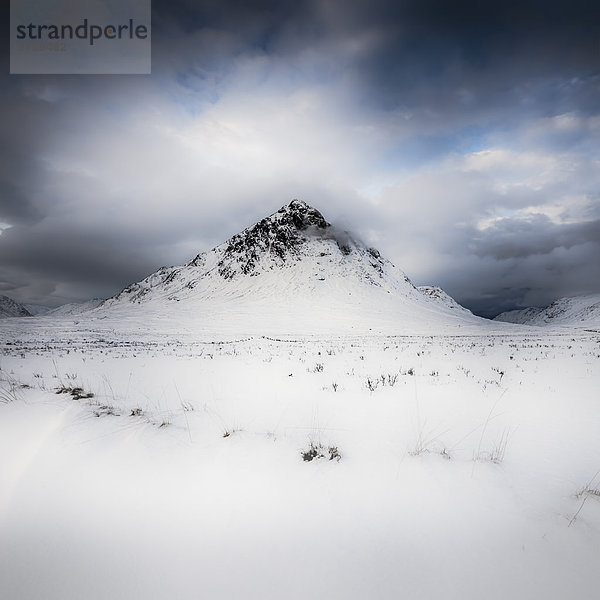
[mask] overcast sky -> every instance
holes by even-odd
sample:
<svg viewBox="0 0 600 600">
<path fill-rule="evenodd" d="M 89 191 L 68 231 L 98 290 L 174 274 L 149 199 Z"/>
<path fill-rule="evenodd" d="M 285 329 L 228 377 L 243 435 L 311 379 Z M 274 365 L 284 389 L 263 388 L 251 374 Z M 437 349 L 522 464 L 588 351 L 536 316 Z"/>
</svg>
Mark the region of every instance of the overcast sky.
<svg viewBox="0 0 600 600">
<path fill-rule="evenodd" d="M 0 292 L 20 301 L 50 305 L 113 294 L 161 266 L 185 262 L 297 197 L 320 209 L 327 220 L 355 232 L 406 272 L 415 284 L 438 284 L 469 308 L 487 316 L 518 306 L 544 305 L 561 296 L 600 292 L 600 9 L 589 1 L 535 2 L 352 1 L 342 0 L 230 2 L 226 0 L 153 0 L 152 76 L 8 76 L 8 43 L 4 47 L 0 94 Z"/>
</svg>

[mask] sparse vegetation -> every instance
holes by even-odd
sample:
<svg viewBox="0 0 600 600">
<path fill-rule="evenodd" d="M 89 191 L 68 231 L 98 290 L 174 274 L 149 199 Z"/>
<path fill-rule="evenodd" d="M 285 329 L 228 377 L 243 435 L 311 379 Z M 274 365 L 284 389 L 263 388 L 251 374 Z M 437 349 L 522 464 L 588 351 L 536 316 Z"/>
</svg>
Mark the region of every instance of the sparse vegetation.
<svg viewBox="0 0 600 600">
<path fill-rule="evenodd" d="M 326 447 L 322 444 L 311 441 L 308 449 L 302 450 L 301 453 L 302 458 L 306 463 L 318 459 L 326 458 L 329 460 L 335 460 L 339 462 L 341 459 L 341 454 L 336 446 L 328 446 Z"/>
<path fill-rule="evenodd" d="M 72 396 L 74 400 L 86 399 L 93 398 L 94 394 L 90 392 L 86 392 L 82 387 L 78 386 L 68 386 L 62 385 L 56 389 L 56 394 L 68 394 Z"/>
<path fill-rule="evenodd" d="M 382 374 L 377 377 L 368 376 L 365 383 L 367 389 L 372 392 L 376 390 L 381 384 L 382 388 L 386 386 L 391 387 L 395 386 L 398 380 L 398 373 L 390 373 L 386 374 Z"/>
<path fill-rule="evenodd" d="M 222 438 L 227 438 L 233 435 L 242 431 L 244 431 L 240 428 L 232 428 L 230 429 L 225 429 L 222 434 Z"/>
<path fill-rule="evenodd" d="M 115 406 L 109 405 L 99 405 L 96 409 L 92 410 L 95 417 L 114 416 L 120 416 L 120 414 Z"/>
<path fill-rule="evenodd" d="M 594 475 L 575 495 L 576 499 L 581 499 L 581 502 L 577 510 L 569 522 L 569 527 L 571 527 L 576 521 L 586 502 L 590 498 L 600 499 L 600 484 L 596 482 L 600 473 L 599 469 Z"/>
<path fill-rule="evenodd" d="M 509 436 L 509 431 L 505 429 L 498 440 L 489 451 L 482 451 L 479 446 L 477 453 L 473 456 L 475 461 L 488 461 L 497 464 L 502 463 L 505 457 Z"/>
<path fill-rule="evenodd" d="M 19 390 L 29 387 L 20 383 L 10 374 L 8 374 L 0 370 L 0 402 L 4 403 L 8 403 L 16 401 L 19 399 Z"/>
<path fill-rule="evenodd" d="M 374 392 L 377 388 L 379 385 L 379 380 L 377 377 L 376 379 L 369 377 L 367 377 L 366 382 L 366 387 L 370 390 L 368 391 Z"/>
</svg>

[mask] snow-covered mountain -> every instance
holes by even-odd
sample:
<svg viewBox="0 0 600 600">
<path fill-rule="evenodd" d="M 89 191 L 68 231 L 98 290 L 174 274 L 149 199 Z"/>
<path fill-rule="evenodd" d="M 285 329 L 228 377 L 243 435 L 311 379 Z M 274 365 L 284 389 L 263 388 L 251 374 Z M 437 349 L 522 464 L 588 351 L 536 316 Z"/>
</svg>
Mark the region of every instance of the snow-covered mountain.
<svg viewBox="0 0 600 600">
<path fill-rule="evenodd" d="M 453 310 L 460 311 L 467 313 L 472 314 L 470 310 L 461 305 L 441 288 L 437 286 L 422 285 L 424 286 L 417 286 L 417 289 L 430 298 L 444 306 Z"/>
<path fill-rule="evenodd" d="M 104 300 L 100 298 L 96 298 L 80 303 L 70 303 L 62 305 L 45 313 L 48 316 L 58 316 L 62 317 L 67 316 L 76 316 L 85 313 L 98 307 Z"/>
<path fill-rule="evenodd" d="M 600 293 L 580 296 L 562 298 L 557 300 L 545 308 L 528 308 L 501 313 L 494 319 L 498 321 L 538 326 L 553 325 L 561 325 L 585 327 L 600 327 Z"/>
<path fill-rule="evenodd" d="M 327 222 L 319 211 L 299 200 L 294 201 L 211 250 L 197 256 L 186 265 L 162 268 L 143 280 L 127 287 L 114 297 L 107 300 L 94 312 L 125 312 L 128 316 L 154 313 L 166 317 L 177 315 L 180 321 L 187 316 L 198 324 L 240 332 L 273 331 L 301 332 L 350 331 L 387 331 L 397 333 L 421 323 L 432 325 L 481 320 L 464 310 L 460 311 L 416 289 L 404 273 L 374 249 Z"/>
<path fill-rule="evenodd" d="M 53 309 L 50 307 L 42 305 L 25 303 L 21 305 L 33 316 L 38 316 L 46 314 Z"/>
<path fill-rule="evenodd" d="M 31 314 L 25 307 L 8 297 L 4 295 L 0 295 L 0 318 L 16 317 L 20 317 L 31 316 Z"/>
<path fill-rule="evenodd" d="M 493 320 L 504 322 L 519 324 L 533 324 L 532 321 L 536 319 L 546 309 L 538 307 L 530 307 L 523 309 L 518 309 L 504 312 L 496 316 Z"/>
</svg>

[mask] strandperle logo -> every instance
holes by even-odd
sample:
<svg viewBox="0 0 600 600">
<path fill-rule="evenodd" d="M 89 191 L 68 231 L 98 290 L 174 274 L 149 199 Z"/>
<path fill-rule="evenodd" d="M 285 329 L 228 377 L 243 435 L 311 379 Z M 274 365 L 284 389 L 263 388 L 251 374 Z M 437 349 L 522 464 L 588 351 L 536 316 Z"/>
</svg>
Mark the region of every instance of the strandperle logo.
<svg viewBox="0 0 600 600">
<path fill-rule="evenodd" d="M 10 41 L 10 74 L 149 74 L 151 70 L 151 0 L 11 0 Z"/>
<path fill-rule="evenodd" d="M 108 40 L 119 39 L 136 39 L 144 40 L 148 38 L 148 26 L 139 24 L 135 24 L 133 19 L 129 19 L 125 24 L 103 26 L 89 23 L 86 17 L 80 26 L 47 24 L 43 25 L 30 23 L 26 25 L 22 24 L 16 27 L 16 36 L 18 40 L 28 39 L 33 40 L 68 40 L 79 39 L 88 40 L 90 45 L 94 45 L 95 41 L 103 38 Z"/>
</svg>

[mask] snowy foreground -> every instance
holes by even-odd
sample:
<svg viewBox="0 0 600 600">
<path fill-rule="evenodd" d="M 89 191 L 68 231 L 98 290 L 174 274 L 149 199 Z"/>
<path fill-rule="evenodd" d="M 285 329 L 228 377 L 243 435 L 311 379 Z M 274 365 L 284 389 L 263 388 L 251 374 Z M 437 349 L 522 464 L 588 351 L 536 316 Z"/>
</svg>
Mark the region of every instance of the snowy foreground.
<svg viewBox="0 0 600 600">
<path fill-rule="evenodd" d="M 0 327 L 0 597 L 8 600 L 227 599 L 593 599 L 600 595 L 600 334 L 595 331 L 533 328 L 496 324 L 459 334 L 394 336 L 252 337 L 219 341 L 165 333 L 126 335 L 80 323 L 8 318 Z"/>
</svg>

